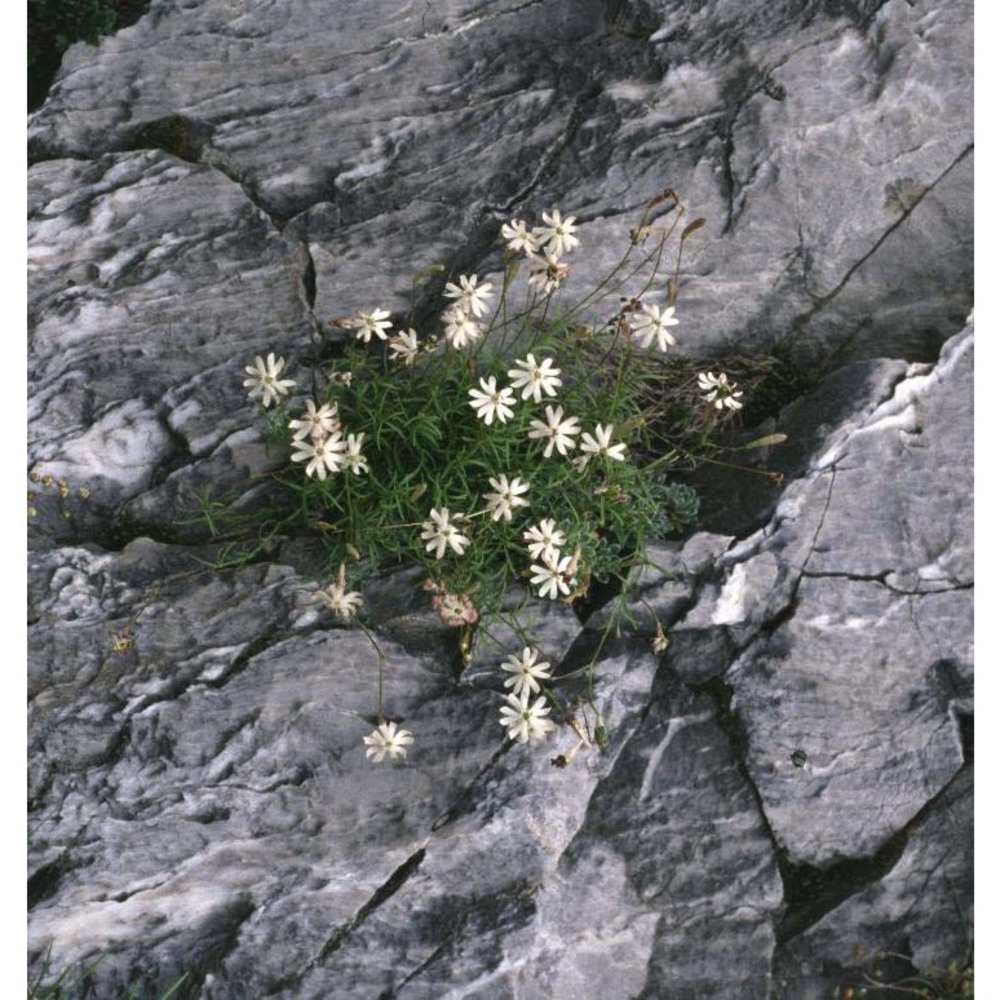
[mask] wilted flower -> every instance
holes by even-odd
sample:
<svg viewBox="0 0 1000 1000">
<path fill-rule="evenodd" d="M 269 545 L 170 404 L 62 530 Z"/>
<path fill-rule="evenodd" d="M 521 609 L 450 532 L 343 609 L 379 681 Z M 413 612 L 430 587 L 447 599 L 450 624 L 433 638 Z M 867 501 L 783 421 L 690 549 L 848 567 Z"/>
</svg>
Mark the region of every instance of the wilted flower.
<svg viewBox="0 0 1000 1000">
<path fill-rule="evenodd" d="M 529 285 L 547 295 L 555 291 L 569 273 L 570 269 L 569 265 L 561 264 L 556 256 L 548 251 L 543 258 L 533 257 L 531 262 L 528 280 Z"/>
<path fill-rule="evenodd" d="M 431 605 L 445 624 L 454 627 L 474 624 L 479 618 L 478 612 L 468 595 L 464 594 L 456 595 L 442 589 L 431 598 Z"/>
<path fill-rule="evenodd" d="M 324 607 L 345 619 L 351 618 L 363 605 L 362 595 L 358 592 L 346 592 L 345 566 L 341 563 L 337 581 L 325 590 L 320 590 L 314 595 L 314 599 L 322 601 Z"/>
</svg>

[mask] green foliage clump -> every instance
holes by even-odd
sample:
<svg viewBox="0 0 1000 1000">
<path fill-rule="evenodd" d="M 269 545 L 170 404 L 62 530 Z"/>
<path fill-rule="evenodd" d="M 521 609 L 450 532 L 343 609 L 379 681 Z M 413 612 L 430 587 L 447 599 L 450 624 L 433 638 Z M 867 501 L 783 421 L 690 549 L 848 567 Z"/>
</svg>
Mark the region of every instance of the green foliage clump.
<svg viewBox="0 0 1000 1000">
<path fill-rule="evenodd" d="M 148 0 L 28 0 L 27 46 L 28 76 L 28 111 L 36 109 L 43 101 L 64 53 L 73 42 L 82 41 L 95 46 L 99 38 L 135 21 L 148 5 Z"/>
<path fill-rule="evenodd" d="M 364 626 L 363 596 L 347 584 L 393 564 L 419 564 L 424 570 L 423 587 L 443 623 L 458 628 L 461 656 L 468 662 L 472 630 L 502 618 L 526 644 L 502 666 L 513 688 L 499 719 L 511 738 L 525 743 L 546 738 L 550 668 L 517 621 L 518 610 L 531 595 L 588 610 L 618 593 L 605 637 L 618 626 L 629 602 L 620 598 L 631 572 L 647 565 L 646 543 L 687 529 L 698 517 L 698 494 L 675 475 L 725 450 L 711 439 L 742 408 L 744 391 L 723 372 L 704 372 L 674 351 L 678 278 L 684 244 L 704 223 L 699 218 L 682 227 L 684 208 L 671 190 L 650 201 L 618 264 L 590 290 L 566 304 L 579 225 L 555 209 L 531 229 L 517 218 L 500 227 L 505 242 L 498 285 L 469 274 L 443 284 L 442 333 L 413 329 L 413 313 L 402 321 L 381 307 L 330 323 L 355 333 L 312 362 L 309 398 L 291 395 L 304 380 L 273 353 L 246 367 L 245 385 L 268 413 L 268 440 L 290 453 L 290 463 L 273 475 L 289 505 L 261 530 L 269 538 L 310 533 L 325 547 L 328 588 L 314 594 L 327 611 Z M 403 759 L 414 736 L 383 714 L 380 665 L 377 729 L 364 739 L 372 760 Z M 565 719 L 582 743 L 600 747 L 608 741 L 598 714 L 591 727 L 569 712 Z M 673 275 L 664 275 L 668 245 L 677 250 Z M 658 623 L 652 649 L 662 651 L 668 641 Z M 778 434 L 744 447 L 776 443 Z"/>
</svg>

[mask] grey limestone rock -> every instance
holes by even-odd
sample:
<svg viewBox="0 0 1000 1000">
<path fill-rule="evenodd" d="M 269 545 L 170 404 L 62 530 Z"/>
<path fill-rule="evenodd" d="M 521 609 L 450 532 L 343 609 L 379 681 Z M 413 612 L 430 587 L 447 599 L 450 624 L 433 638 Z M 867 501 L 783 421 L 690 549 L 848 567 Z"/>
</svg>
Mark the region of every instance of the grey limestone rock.
<svg viewBox="0 0 1000 1000">
<path fill-rule="evenodd" d="M 661 0 L 233 3 L 229 0 L 154 0 L 144 18 L 94 47 L 73 46 L 45 104 L 29 118 L 29 468 L 40 478 L 29 540 L 29 966 L 34 975 L 90 964 L 93 997 L 160 996 L 186 975 L 178 996 L 207 998 L 709 998 L 799 1000 L 858 985 L 884 951 L 898 977 L 970 960 L 972 753 L 972 327 L 961 327 L 972 303 L 972 4 L 905 0 L 671 3 Z M 607 636 L 608 606 L 584 614 L 515 593 L 510 602 L 559 677 L 554 697 L 575 716 L 540 749 L 511 744 L 496 719 L 505 691 L 498 661 L 525 641 L 507 622 L 479 632 L 464 670 L 456 635 L 429 610 L 418 571 L 401 569 L 365 583 L 364 629 L 338 620 L 312 599 L 324 571 L 309 537 L 281 538 L 242 554 L 189 522 L 196 493 L 251 516 L 272 501 L 265 478 L 286 456 L 265 442 L 242 384 L 243 366 L 272 351 L 296 363 L 337 349 L 332 319 L 377 306 L 408 312 L 414 273 L 442 264 L 416 287 L 414 322 L 433 333 L 443 280 L 500 271 L 499 224 L 557 207 L 582 222 L 572 280 L 581 290 L 615 263 L 646 202 L 669 186 L 706 225 L 691 237 L 679 272 L 678 351 L 719 367 L 729 352 L 776 352 L 810 376 L 810 388 L 749 433 L 790 435 L 758 460 L 785 482 L 702 479 L 707 519 L 690 538 L 651 541 L 651 563 L 626 589 L 631 625 Z M 361 741 L 382 712 L 416 734 L 405 763 L 370 764 Z"/>
</svg>

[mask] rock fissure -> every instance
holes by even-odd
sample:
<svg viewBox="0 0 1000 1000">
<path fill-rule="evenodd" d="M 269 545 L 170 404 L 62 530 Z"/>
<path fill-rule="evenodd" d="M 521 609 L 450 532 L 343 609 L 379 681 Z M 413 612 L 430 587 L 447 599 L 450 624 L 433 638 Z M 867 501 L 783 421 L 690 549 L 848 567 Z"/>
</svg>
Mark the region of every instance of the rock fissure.
<svg viewBox="0 0 1000 1000">
<path fill-rule="evenodd" d="M 907 205 L 901 206 L 900 216 L 883 230 L 867 251 L 847 268 L 838 282 L 828 293 L 811 295 L 815 302 L 808 310 L 795 317 L 790 324 L 791 335 L 785 340 L 794 340 L 796 335 L 804 331 L 810 322 L 817 313 L 831 304 L 846 288 L 855 274 L 869 261 L 874 257 L 896 231 L 907 222 L 930 193 L 960 164 L 973 152 L 974 144 L 970 143 Z M 845 352 L 851 345 L 849 339 L 841 346 L 841 353 Z"/>
</svg>

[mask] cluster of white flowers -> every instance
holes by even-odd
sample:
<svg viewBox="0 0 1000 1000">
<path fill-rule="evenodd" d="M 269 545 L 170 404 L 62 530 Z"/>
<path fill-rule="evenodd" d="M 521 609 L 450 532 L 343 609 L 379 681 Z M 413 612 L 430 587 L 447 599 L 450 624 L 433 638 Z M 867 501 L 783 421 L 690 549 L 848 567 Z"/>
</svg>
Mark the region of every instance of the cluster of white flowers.
<svg viewBox="0 0 1000 1000">
<path fill-rule="evenodd" d="M 724 407 L 734 411 L 741 409 L 743 404 L 738 399 L 743 395 L 743 391 L 736 391 L 736 383 L 729 383 L 727 374 L 721 373 L 717 376 L 710 372 L 698 374 L 698 385 L 703 392 L 702 399 L 706 402 L 712 404 L 717 409 L 721 411 Z"/>
<path fill-rule="evenodd" d="M 512 689 L 500 711 L 500 724 L 507 728 L 509 738 L 524 743 L 544 739 L 555 727 L 554 723 L 546 717 L 551 710 L 545 697 L 540 695 L 532 700 L 532 695 L 541 692 L 540 680 L 551 680 L 550 662 L 538 662 L 540 651 L 526 646 L 519 657 L 511 653 L 500 667 L 511 675 L 504 682 L 504 686 Z"/>
<path fill-rule="evenodd" d="M 434 349 L 436 343 L 434 339 L 427 339 L 421 344 L 417 333 L 413 328 L 391 334 L 392 325 L 389 319 L 390 312 L 382 308 L 376 308 L 369 312 L 360 311 L 352 320 L 342 322 L 354 328 L 356 337 L 366 344 L 370 343 L 373 335 L 379 340 L 387 342 L 391 360 L 400 360 L 407 366 L 412 366 L 422 350 L 426 352 Z M 346 378 L 345 384 L 350 384 L 350 373 L 340 373 L 335 377 L 342 380 Z"/>
<path fill-rule="evenodd" d="M 538 561 L 530 565 L 531 583 L 539 588 L 539 596 L 555 599 L 562 595 L 570 594 L 572 586 L 577 583 L 576 571 L 579 563 L 579 552 L 563 556 L 562 546 L 566 544 L 566 534 L 557 528 L 553 519 L 544 519 L 523 533 L 522 538 L 527 544 L 529 556 Z"/>
<path fill-rule="evenodd" d="M 337 415 L 337 403 L 325 404 L 318 408 L 311 399 L 306 401 L 306 411 L 300 419 L 289 421 L 289 427 L 293 432 L 292 446 L 294 450 L 291 457 L 293 462 L 306 462 L 306 475 L 324 480 L 328 472 L 348 470 L 357 475 L 370 471 L 362 450 L 365 433 L 345 434 Z"/>
<path fill-rule="evenodd" d="M 562 255 L 571 251 L 580 244 L 579 238 L 574 235 L 578 228 L 575 217 L 570 216 L 563 220 L 559 209 L 541 215 L 545 225 L 529 230 L 523 220 L 515 219 L 502 226 L 501 233 L 510 251 L 524 253 L 529 263 L 528 285 L 544 295 L 549 295 L 559 287 L 569 273 L 571 267 L 560 260 Z"/>
<path fill-rule="evenodd" d="M 453 347 L 460 350 L 476 342 L 482 337 L 485 327 L 478 321 L 487 313 L 492 295 L 492 284 L 487 281 L 481 283 L 476 275 L 469 276 L 460 275 L 458 284 L 448 282 L 445 287 L 444 296 L 453 300 L 442 315 L 445 339 Z"/>
</svg>

